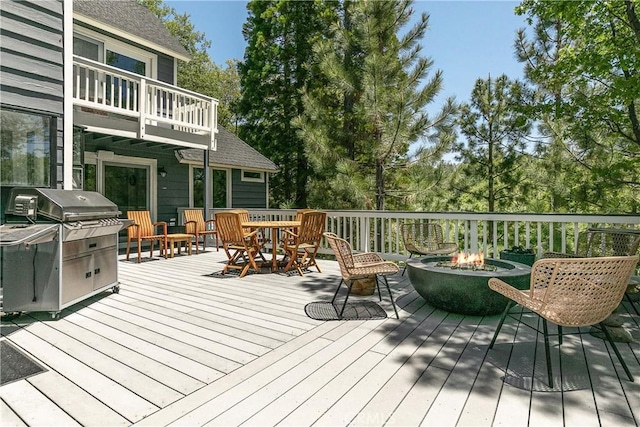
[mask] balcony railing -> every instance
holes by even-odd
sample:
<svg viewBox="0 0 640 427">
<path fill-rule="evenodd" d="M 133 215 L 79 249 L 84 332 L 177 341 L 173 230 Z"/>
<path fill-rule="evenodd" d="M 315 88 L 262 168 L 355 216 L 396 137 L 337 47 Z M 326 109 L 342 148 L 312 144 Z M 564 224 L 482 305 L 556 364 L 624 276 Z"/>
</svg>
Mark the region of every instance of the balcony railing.
<svg viewBox="0 0 640 427">
<path fill-rule="evenodd" d="M 91 60 L 74 55 L 74 83 L 73 94 L 74 104 L 99 115 L 112 115 L 138 119 L 139 125 L 137 138 L 143 139 L 148 137 L 147 127 L 151 126 L 168 128 L 181 132 L 207 136 L 211 149 L 215 150 L 215 133 L 217 133 L 217 100 L 203 95 Z"/>
<path fill-rule="evenodd" d="M 365 252 L 379 252 L 385 259 L 404 260 L 409 256 L 404 246 L 398 229 L 401 224 L 411 222 L 435 222 L 442 225 L 446 240 L 457 243 L 461 251 L 483 252 L 486 257 L 498 257 L 500 250 L 517 246 L 533 249 L 538 257 L 547 251 L 564 252 L 573 252 L 576 247 L 579 232 L 591 227 L 606 227 L 632 229 L 640 231 L 640 215 L 600 215 L 465 213 L 452 212 L 448 213 L 390 211 L 338 211 L 328 210 L 326 231 L 331 231 L 348 240 L 355 250 Z M 282 220 L 292 219 L 295 215 L 295 210 L 251 209 L 250 214 L 256 220 Z M 330 249 L 324 247 L 323 253 L 331 253 Z"/>
</svg>

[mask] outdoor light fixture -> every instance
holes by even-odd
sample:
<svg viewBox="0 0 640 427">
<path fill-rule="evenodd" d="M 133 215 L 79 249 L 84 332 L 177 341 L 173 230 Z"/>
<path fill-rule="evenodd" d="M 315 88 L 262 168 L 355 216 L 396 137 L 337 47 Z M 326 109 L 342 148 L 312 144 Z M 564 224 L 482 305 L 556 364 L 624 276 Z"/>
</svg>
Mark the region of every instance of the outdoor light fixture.
<svg viewBox="0 0 640 427">
<path fill-rule="evenodd" d="M 162 167 L 158 169 L 158 173 L 162 178 L 166 177 L 167 173 L 166 169 L 163 167 Z"/>
</svg>

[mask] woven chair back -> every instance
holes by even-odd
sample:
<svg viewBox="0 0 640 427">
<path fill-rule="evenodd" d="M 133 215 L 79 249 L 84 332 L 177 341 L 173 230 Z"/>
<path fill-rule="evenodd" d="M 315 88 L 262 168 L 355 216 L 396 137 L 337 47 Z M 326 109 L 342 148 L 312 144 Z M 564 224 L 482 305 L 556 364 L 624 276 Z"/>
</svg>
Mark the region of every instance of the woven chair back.
<svg viewBox="0 0 640 427">
<path fill-rule="evenodd" d="M 579 253 L 579 255 L 591 257 L 614 256 L 622 256 L 635 255 L 640 245 L 640 233 L 608 230 L 594 230 L 588 232 L 588 244 L 586 253 Z"/>
<path fill-rule="evenodd" d="M 236 211 L 227 211 L 223 212 L 219 212 L 215 214 L 216 225 L 219 239 L 223 244 L 232 245 L 244 245 L 244 238 L 245 234 L 242 225 L 243 220 L 240 213 Z"/>
<path fill-rule="evenodd" d="M 204 219 L 203 211 L 200 209 L 191 209 L 183 211 L 184 219 L 185 223 L 192 221 L 196 223 L 196 227 L 198 232 L 206 231 L 206 227 Z"/>
<path fill-rule="evenodd" d="M 303 243 L 310 244 L 320 244 L 325 227 L 326 217 L 326 212 L 316 211 L 306 211 L 301 216 L 301 224 L 298 235 L 297 242 L 299 244 Z"/>
<path fill-rule="evenodd" d="M 352 248 L 349 242 L 339 237 L 334 233 L 326 232 L 324 236 L 332 249 L 340 268 L 343 278 L 348 278 L 350 274 L 350 270 L 354 267 L 353 253 Z"/>
<path fill-rule="evenodd" d="M 127 230 L 128 237 L 132 238 L 137 236 L 137 232 L 141 236 L 149 236 L 154 234 L 154 229 L 153 225 L 149 211 L 127 211 L 127 218 L 134 221 L 139 227 L 128 227 Z"/>
<path fill-rule="evenodd" d="M 632 274 L 638 261 L 638 255 L 617 257 L 569 258 L 549 258 L 538 260 L 532 267 L 530 288 L 531 306 L 529 307 L 551 321 L 562 326 L 578 327 L 596 324 L 608 317 L 618 306 L 622 300 Z"/>
<path fill-rule="evenodd" d="M 401 233 L 405 247 L 408 251 L 416 253 L 426 253 L 438 250 L 444 241 L 443 232 L 442 228 L 439 224 L 433 223 L 409 223 L 401 225 Z"/>
</svg>

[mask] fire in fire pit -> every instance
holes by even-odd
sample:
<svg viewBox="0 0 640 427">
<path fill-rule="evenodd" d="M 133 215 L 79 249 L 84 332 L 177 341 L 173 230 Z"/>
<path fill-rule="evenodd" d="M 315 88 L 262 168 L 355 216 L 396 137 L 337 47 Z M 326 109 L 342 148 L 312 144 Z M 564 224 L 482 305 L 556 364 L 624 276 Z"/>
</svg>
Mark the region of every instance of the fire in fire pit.
<svg viewBox="0 0 640 427">
<path fill-rule="evenodd" d="M 457 254 L 453 255 L 450 261 L 441 261 L 437 263 L 437 267 L 444 267 L 452 269 L 470 270 L 477 271 L 496 271 L 497 267 L 489 264 L 485 264 L 484 259 L 484 255 L 482 252 L 477 254 L 468 254 L 464 252 L 460 252 Z"/>
</svg>

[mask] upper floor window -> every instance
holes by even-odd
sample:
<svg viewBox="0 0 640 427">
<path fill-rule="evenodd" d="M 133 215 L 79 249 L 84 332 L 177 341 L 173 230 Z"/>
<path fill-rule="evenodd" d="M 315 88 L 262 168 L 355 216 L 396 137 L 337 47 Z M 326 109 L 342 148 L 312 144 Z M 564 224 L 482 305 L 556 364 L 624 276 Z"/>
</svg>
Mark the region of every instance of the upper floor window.
<svg viewBox="0 0 640 427">
<path fill-rule="evenodd" d="M 125 42 L 115 39 L 80 26 L 74 26 L 74 40 L 73 53 L 76 55 L 144 76 L 154 78 L 155 71 L 153 70 L 152 65 L 157 59 L 156 55 Z"/>
<path fill-rule="evenodd" d="M 0 184 L 10 186 L 28 186 L 49 187 L 51 183 L 52 146 L 56 120 L 49 116 L 12 110 L 2 109 L 0 113 L 0 128 L 2 145 L 0 143 Z"/>
</svg>

